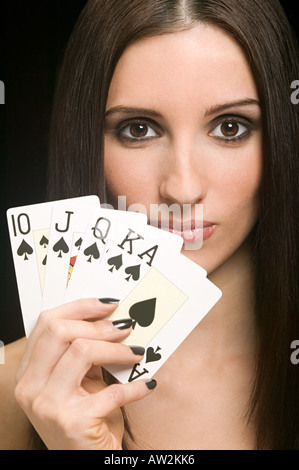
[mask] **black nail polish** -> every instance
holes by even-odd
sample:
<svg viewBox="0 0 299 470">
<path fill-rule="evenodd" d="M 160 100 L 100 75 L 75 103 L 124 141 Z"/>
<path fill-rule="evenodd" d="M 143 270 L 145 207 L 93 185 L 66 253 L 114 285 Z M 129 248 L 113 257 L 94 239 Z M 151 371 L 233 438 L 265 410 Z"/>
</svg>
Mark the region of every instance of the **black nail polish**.
<svg viewBox="0 0 299 470">
<path fill-rule="evenodd" d="M 150 379 L 146 381 L 145 384 L 149 390 L 151 390 L 155 388 L 157 384 L 156 380 L 152 379 Z"/>
<path fill-rule="evenodd" d="M 129 346 L 133 353 L 137 355 L 144 355 L 145 351 L 145 348 L 140 346 Z"/>
<path fill-rule="evenodd" d="M 99 301 L 105 304 L 115 304 L 119 303 L 119 299 L 112 298 L 106 297 L 108 298 L 103 298 L 99 299 Z"/>
<path fill-rule="evenodd" d="M 114 327 L 121 330 L 130 328 L 132 325 L 132 319 L 120 319 L 122 320 L 117 320 L 113 322 Z"/>
</svg>

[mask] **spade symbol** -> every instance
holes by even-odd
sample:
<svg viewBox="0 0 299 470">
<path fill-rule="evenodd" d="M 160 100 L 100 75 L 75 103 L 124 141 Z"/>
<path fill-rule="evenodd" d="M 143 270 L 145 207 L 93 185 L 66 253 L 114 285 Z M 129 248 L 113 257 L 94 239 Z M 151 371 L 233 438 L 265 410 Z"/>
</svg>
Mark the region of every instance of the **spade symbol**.
<svg viewBox="0 0 299 470">
<path fill-rule="evenodd" d="M 28 260 L 27 254 L 30 255 L 33 253 L 33 250 L 31 246 L 23 239 L 17 251 L 17 253 L 19 256 L 23 256 L 24 254 L 24 260 Z"/>
<path fill-rule="evenodd" d="M 125 269 L 125 273 L 130 275 L 125 279 L 128 281 L 132 278 L 135 282 L 136 281 L 139 279 L 140 275 L 140 263 L 139 265 L 131 266 L 130 266 Z"/>
<path fill-rule="evenodd" d="M 62 251 L 63 253 L 67 253 L 69 252 L 69 248 L 66 243 L 63 237 L 61 237 L 61 238 L 53 247 L 53 251 L 55 252 L 59 252 L 58 257 L 62 258 Z"/>
<path fill-rule="evenodd" d="M 91 263 L 92 262 L 92 258 L 97 259 L 101 256 L 97 247 L 96 241 L 95 243 L 88 247 L 84 250 L 84 255 L 85 255 L 90 258 L 86 261 Z"/>
<path fill-rule="evenodd" d="M 133 321 L 132 328 L 134 329 L 137 324 L 142 327 L 146 327 L 150 325 L 153 321 L 155 316 L 156 302 L 156 298 L 153 298 L 145 300 L 133 304 L 129 310 L 129 315 Z"/>
<path fill-rule="evenodd" d="M 151 362 L 157 361 L 161 359 L 161 354 L 156 352 L 162 349 L 158 346 L 154 352 L 154 347 L 149 347 L 146 352 L 146 363 Z"/>
<path fill-rule="evenodd" d="M 43 258 L 42 265 L 44 265 L 45 267 L 47 260 L 47 255 L 45 255 L 44 260 Z"/>
<path fill-rule="evenodd" d="M 108 259 L 107 263 L 111 266 L 113 266 L 108 270 L 111 272 L 113 272 L 113 269 L 119 270 L 123 263 L 122 260 L 122 254 L 115 256 L 109 259 Z"/>
<path fill-rule="evenodd" d="M 43 244 L 44 247 L 45 249 L 47 244 L 48 246 L 49 240 L 44 236 L 43 236 L 40 241 L 39 243 L 42 247 Z"/>
<path fill-rule="evenodd" d="M 80 237 L 75 243 L 75 248 L 76 246 L 79 250 L 80 249 L 83 239 L 82 241 L 82 237 Z"/>
</svg>

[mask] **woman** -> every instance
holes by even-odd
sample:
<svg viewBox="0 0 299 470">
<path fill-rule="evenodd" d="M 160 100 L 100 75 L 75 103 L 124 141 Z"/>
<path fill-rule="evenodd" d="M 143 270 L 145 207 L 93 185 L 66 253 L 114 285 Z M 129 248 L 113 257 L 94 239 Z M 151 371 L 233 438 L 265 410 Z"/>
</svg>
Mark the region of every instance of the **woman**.
<svg viewBox="0 0 299 470">
<path fill-rule="evenodd" d="M 114 204 L 118 195 L 125 195 L 129 204 L 136 202 L 148 207 L 153 203 L 202 204 L 213 229 L 200 250 L 182 252 L 207 270 L 209 278 L 223 291 L 223 297 L 151 380 L 105 386 L 99 365 L 123 360 L 133 364 L 143 356 L 117 342 L 130 334 L 130 327 L 120 329 L 103 319 L 116 307 L 91 299 L 74 302 L 42 314 L 29 340 L 17 374 L 16 398 L 48 448 L 83 449 L 299 449 L 298 369 L 290 360 L 290 345 L 299 335 L 298 306 L 298 109 L 290 101 L 290 85 L 299 75 L 297 46 L 278 1 L 206 0 L 156 0 L 149 2 L 138 0 L 91 0 L 86 6 L 71 37 L 59 78 L 53 116 L 49 194 L 51 199 L 95 193 Z M 22 417 L 22 436 L 26 433 L 27 421 Z M 85 320 L 98 318 L 93 324 Z"/>
</svg>

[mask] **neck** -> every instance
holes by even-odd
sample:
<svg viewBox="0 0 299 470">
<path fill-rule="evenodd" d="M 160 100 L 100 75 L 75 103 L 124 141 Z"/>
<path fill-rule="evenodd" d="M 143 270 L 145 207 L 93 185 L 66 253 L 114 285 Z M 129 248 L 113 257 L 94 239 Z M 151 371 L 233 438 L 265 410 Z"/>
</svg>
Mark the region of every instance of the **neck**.
<svg viewBox="0 0 299 470">
<path fill-rule="evenodd" d="M 209 274 L 209 280 L 222 290 L 222 297 L 219 301 L 199 324 L 189 337 L 187 347 L 194 347 L 198 350 L 200 347 L 200 356 L 204 361 L 217 359 L 234 357 L 246 354 L 252 354 L 255 350 L 255 326 L 254 303 L 254 275 L 252 259 L 248 245 L 244 244 L 222 265 L 213 272 Z"/>
</svg>

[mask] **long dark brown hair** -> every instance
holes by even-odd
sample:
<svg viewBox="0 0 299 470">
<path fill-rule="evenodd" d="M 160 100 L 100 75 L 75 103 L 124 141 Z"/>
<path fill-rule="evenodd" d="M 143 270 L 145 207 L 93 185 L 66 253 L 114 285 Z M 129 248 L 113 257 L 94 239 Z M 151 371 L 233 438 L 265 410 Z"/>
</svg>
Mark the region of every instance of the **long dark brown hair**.
<svg viewBox="0 0 299 470">
<path fill-rule="evenodd" d="M 291 363 L 291 341 L 299 339 L 298 286 L 298 199 L 299 107 L 291 103 L 291 83 L 299 77 L 298 52 L 296 40 L 278 0 L 90 0 L 82 12 L 71 36 L 60 71 L 54 103 L 50 147 L 49 184 L 48 198 L 54 199 L 98 193 L 102 201 L 106 200 L 104 169 L 104 119 L 107 94 L 116 64 L 127 45 L 140 38 L 190 28 L 199 21 L 216 25 L 230 34 L 242 47 L 247 57 L 257 84 L 263 119 L 263 171 L 260 192 L 260 209 L 258 221 L 252 237 L 252 254 L 256 267 L 256 316 L 258 328 L 258 348 L 255 379 L 249 409 L 249 416 L 254 418 L 256 426 L 256 449 L 299 449 L 299 367 Z"/>
</svg>

